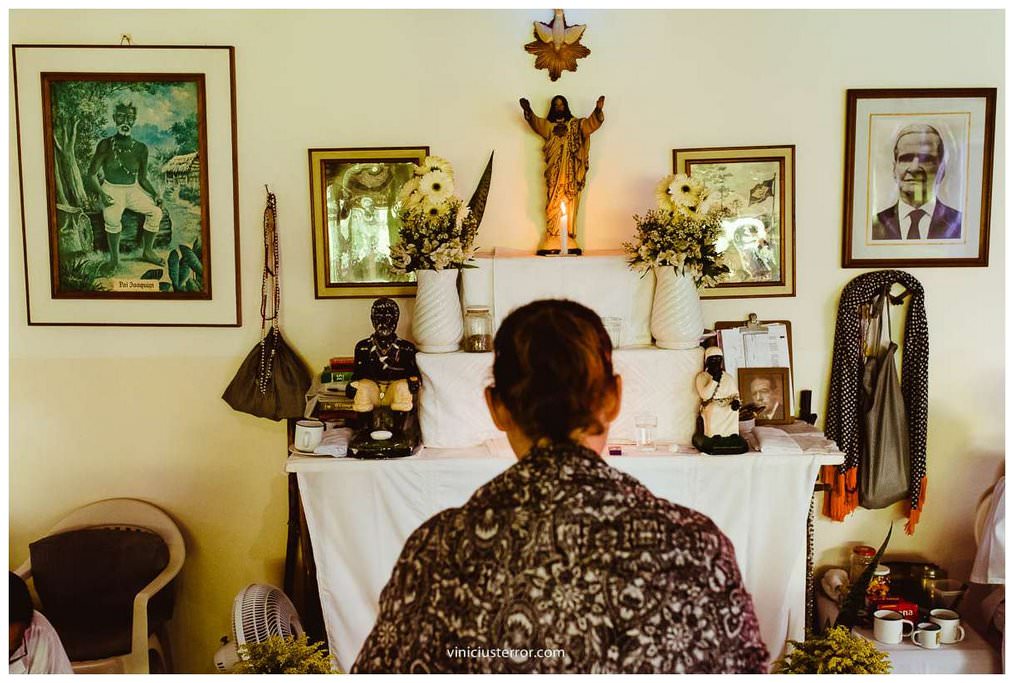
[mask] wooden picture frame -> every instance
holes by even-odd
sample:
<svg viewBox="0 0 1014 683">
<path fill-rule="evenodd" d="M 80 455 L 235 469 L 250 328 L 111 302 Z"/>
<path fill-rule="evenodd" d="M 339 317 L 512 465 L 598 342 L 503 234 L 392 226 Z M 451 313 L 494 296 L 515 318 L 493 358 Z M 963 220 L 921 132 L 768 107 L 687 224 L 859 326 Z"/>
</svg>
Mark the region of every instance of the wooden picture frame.
<svg viewBox="0 0 1014 683">
<path fill-rule="evenodd" d="M 683 173 L 703 181 L 710 191 L 712 200 L 723 204 L 733 212 L 733 218 L 723 221 L 725 236 L 718 246 L 732 272 L 724 281 L 715 286 L 701 288 L 701 298 L 795 297 L 795 145 L 767 146 L 673 149 L 673 168 L 675 173 Z"/>
<path fill-rule="evenodd" d="M 769 424 L 790 424 L 795 420 L 791 412 L 791 395 L 789 369 L 782 367 L 739 367 L 737 380 L 742 404 L 757 403 L 769 407 L 770 412 L 759 413 L 756 418 L 758 425 Z"/>
<path fill-rule="evenodd" d="M 412 177 L 414 167 L 421 164 L 429 153 L 429 146 L 382 148 L 316 148 L 308 150 L 315 289 L 315 298 L 356 298 L 385 296 L 394 297 L 414 296 L 416 288 L 415 274 L 396 275 L 389 271 L 389 249 L 397 241 L 400 228 L 397 199 L 400 187 Z"/>
<path fill-rule="evenodd" d="M 13 45 L 13 55 L 27 311 L 29 325 L 204 326 L 239 326 L 241 322 L 234 49 L 229 46 L 169 46 Z"/>
<path fill-rule="evenodd" d="M 846 116 L 842 267 L 852 268 L 988 267 L 990 214 L 996 98 L 996 88 L 919 88 L 915 89 L 849 89 L 846 94 Z"/>
<path fill-rule="evenodd" d="M 740 328 L 748 331 L 752 324 L 766 329 L 769 325 L 784 325 L 786 332 L 786 339 L 788 350 L 789 362 L 788 373 L 789 401 L 787 405 L 793 410 L 795 409 L 794 399 L 795 395 L 794 376 L 794 353 L 793 348 L 792 325 L 791 321 L 782 319 L 756 320 L 751 313 L 751 319 L 736 321 L 716 321 L 714 328 L 719 340 L 722 340 L 721 334 L 723 330 L 735 329 Z M 726 370 L 730 369 L 731 362 L 726 357 Z"/>
</svg>

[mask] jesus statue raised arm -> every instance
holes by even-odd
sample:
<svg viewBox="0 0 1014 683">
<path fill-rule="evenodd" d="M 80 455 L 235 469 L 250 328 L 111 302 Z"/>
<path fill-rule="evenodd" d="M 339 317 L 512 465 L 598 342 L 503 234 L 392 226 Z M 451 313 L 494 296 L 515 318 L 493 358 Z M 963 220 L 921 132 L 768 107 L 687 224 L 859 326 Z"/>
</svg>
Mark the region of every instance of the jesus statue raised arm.
<svg viewBox="0 0 1014 683">
<path fill-rule="evenodd" d="M 590 135 L 604 123 L 604 96 L 599 96 L 595 109 L 587 118 L 577 118 L 572 115 L 565 97 L 558 95 L 553 98 L 546 118 L 535 115 L 528 100 L 521 97 L 520 102 L 526 120 L 532 129 L 545 140 L 543 150 L 546 166 L 545 174 L 547 198 L 546 213 L 546 230 L 537 253 L 541 255 L 556 254 L 564 251 L 575 254 L 582 253 L 576 242 L 576 219 L 582 191 L 589 166 Z"/>
</svg>

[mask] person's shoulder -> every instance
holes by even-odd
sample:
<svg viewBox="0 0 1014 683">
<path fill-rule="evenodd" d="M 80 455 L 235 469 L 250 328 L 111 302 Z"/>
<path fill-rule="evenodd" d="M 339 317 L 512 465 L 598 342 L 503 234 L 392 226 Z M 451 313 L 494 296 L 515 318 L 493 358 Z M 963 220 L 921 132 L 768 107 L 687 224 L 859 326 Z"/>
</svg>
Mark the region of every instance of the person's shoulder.
<svg viewBox="0 0 1014 683">
<path fill-rule="evenodd" d="M 449 529 L 453 526 L 454 519 L 460 515 L 460 508 L 449 508 L 435 514 L 414 530 L 406 541 L 402 551 L 402 557 L 424 553 L 437 546 L 438 539 Z"/>
<path fill-rule="evenodd" d="M 877 213 L 874 219 L 872 227 L 872 238 L 875 240 L 900 239 L 900 228 L 898 227 L 897 212 L 898 205 L 896 203 Z"/>
<path fill-rule="evenodd" d="M 949 206 L 938 200 L 937 205 L 937 210 L 936 212 L 948 222 L 960 221 L 961 217 L 961 212 L 958 210 Z"/>
</svg>

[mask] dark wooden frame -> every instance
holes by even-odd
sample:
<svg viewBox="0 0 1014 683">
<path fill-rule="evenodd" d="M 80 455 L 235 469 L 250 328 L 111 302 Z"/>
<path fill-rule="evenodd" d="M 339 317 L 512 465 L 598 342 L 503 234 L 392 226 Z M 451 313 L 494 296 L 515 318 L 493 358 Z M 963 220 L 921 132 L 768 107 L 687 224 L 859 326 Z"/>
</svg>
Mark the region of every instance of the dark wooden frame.
<svg viewBox="0 0 1014 683">
<path fill-rule="evenodd" d="M 429 146 L 402 146 L 398 147 L 326 148 L 312 148 L 308 150 L 311 229 L 313 254 L 315 299 L 344 298 L 407 297 L 416 295 L 416 282 L 340 283 L 330 283 L 327 271 L 329 255 L 326 198 L 326 189 L 323 182 L 322 164 L 329 161 L 348 163 L 376 161 L 381 162 L 400 162 L 415 161 L 420 164 L 429 153 Z"/>
<path fill-rule="evenodd" d="M 779 210 L 781 219 L 780 262 L 781 278 L 776 282 L 725 283 L 701 289 L 701 297 L 710 299 L 792 297 L 796 296 L 796 232 L 795 209 L 795 145 L 767 145 L 759 146 L 712 147 L 672 149 L 673 172 L 691 175 L 692 167 L 695 163 L 719 164 L 774 162 L 779 164 Z M 784 154 L 772 154 L 770 150 L 785 150 Z M 750 152 L 754 154 L 738 156 L 741 152 Z M 772 289 L 781 290 L 774 292 L 757 290 Z"/>
<path fill-rule="evenodd" d="M 47 192 L 47 205 L 49 220 L 51 297 L 62 299 L 143 299 L 166 300 L 188 299 L 205 300 L 212 299 L 212 268 L 209 214 L 207 135 L 205 73 L 132 73 L 42 72 L 43 134 L 47 141 L 53 137 L 52 104 L 52 83 L 64 81 L 83 81 L 194 82 L 197 87 L 197 109 L 201 196 L 201 240 L 202 246 L 205 289 L 200 292 L 94 292 L 82 291 L 68 292 L 60 290 L 57 203 L 54 167 L 55 163 L 52 144 L 46 144 L 44 150 Z"/>
<path fill-rule="evenodd" d="M 740 367 L 737 371 L 737 383 L 740 389 L 740 399 L 745 404 L 750 402 L 749 396 L 745 393 L 747 384 L 751 378 L 760 375 L 764 376 L 779 375 L 782 387 L 782 400 L 784 416 L 780 419 L 764 419 L 757 417 L 756 421 L 757 425 L 772 424 L 792 424 L 796 418 L 791 414 L 792 408 L 792 393 L 789 368 L 775 367 Z"/>
<path fill-rule="evenodd" d="M 237 119 L 235 47 L 219 45 L 142 45 L 54 44 L 12 44 L 11 48 L 17 140 L 19 190 L 27 319 L 28 325 L 83 327 L 238 327 L 242 325 L 242 300 L 241 277 Z M 231 322 L 200 323 L 106 322 L 42 322 L 32 319 L 32 312 L 27 242 L 27 220 L 25 204 L 25 178 L 24 174 L 17 62 L 18 49 L 57 49 L 80 50 L 104 49 L 115 50 L 225 50 L 228 56 L 231 150 L 233 231 L 235 286 L 235 320 Z M 190 293 L 189 299 L 211 299 L 211 279 L 210 238 L 207 218 L 202 215 L 202 242 L 209 251 L 206 275 L 209 296 L 205 297 L 198 293 Z M 51 199 L 50 173 L 51 165 L 50 159 L 46 159 L 47 215 L 55 209 L 55 203 Z M 207 156 L 206 126 L 200 138 L 204 162 Z M 207 186 L 207 163 L 202 165 L 202 186 Z M 207 203 L 211 198 L 202 195 L 202 214 L 207 213 Z M 125 79 L 133 74 L 125 72 L 121 74 L 110 73 L 105 75 Z M 131 294 L 122 299 L 152 298 L 156 297 Z M 206 93 L 199 87 L 201 98 L 200 106 L 204 106 Z M 154 75 L 161 76 L 163 72 L 142 75 L 138 80 Z M 50 153 L 47 145 L 43 153 L 48 157 Z M 51 282 L 53 258 L 50 254 Z M 48 109 L 44 106 L 43 113 L 46 117 Z M 53 245 L 50 235 L 50 250 Z"/>
<path fill-rule="evenodd" d="M 842 268 L 969 267 L 988 267 L 990 214 L 994 142 L 995 133 L 996 88 L 895 88 L 891 89 L 848 89 L 846 95 L 846 116 L 842 259 Z M 856 119 L 858 102 L 863 99 L 934 98 L 985 98 L 985 108 L 982 181 L 978 252 L 975 257 L 912 258 L 852 258 L 854 182 Z"/>
</svg>

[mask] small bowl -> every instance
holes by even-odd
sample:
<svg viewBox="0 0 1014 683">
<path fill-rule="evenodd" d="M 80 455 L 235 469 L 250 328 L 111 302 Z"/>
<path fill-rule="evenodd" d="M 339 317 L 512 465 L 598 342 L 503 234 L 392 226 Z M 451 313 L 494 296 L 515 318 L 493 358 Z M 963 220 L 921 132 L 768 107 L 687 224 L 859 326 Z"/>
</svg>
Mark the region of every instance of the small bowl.
<svg viewBox="0 0 1014 683">
<path fill-rule="evenodd" d="M 391 439 L 393 435 L 392 431 L 382 430 L 375 430 L 377 431 L 372 431 L 370 435 L 373 440 L 378 441 L 383 441 Z"/>
</svg>

